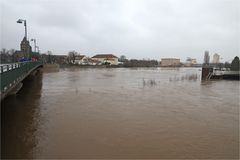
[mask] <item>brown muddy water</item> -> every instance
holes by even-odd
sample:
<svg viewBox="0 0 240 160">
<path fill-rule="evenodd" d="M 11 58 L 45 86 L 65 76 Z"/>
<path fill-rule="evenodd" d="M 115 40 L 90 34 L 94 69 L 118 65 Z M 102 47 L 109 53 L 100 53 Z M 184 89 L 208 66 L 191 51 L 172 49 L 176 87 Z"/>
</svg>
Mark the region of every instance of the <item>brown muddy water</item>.
<svg viewBox="0 0 240 160">
<path fill-rule="evenodd" d="M 57 159 L 64 158 L 134 158 L 209 159 L 239 159 L 239 81 L 219 81 L 201 82 L 201 71 L 197 68 L 182 68 L 178 69 L 162 68 L 146 68 L 126 69 L 120 68 L 110 69 L 95 69 L 62 69 L 58 72 L 44 73 L 39 75 L 30 81 L 26 81 L 23 87 L 16 96 L 10 96 L 1 103 L 1 146 L 2 158 L 53 158 Z"/>
</svg>

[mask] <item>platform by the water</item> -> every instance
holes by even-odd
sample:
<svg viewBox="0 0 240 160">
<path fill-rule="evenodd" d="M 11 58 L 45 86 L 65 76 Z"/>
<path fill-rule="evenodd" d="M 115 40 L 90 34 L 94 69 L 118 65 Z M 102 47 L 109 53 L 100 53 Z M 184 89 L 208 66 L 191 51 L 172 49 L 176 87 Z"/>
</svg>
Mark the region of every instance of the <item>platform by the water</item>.
<svg viewBox="0 0 240 160">
<path fill-rule="evenodd" d="M 206 66 L 202 68 L 202 80 L 220 79 L 236 80 L 240 80 L 240 71 L 233 71 L 227 68 L 216 68 L 208 66 Z"/>
<path fill-rule="evenodd" d="M 220 71 L 216 70 L 218 71 L 213 71 L 213 73 L 211 77 L 209 78 L 212 79 L 223 79 L 236 80 L 240 80 L 240 71 Z"/>
</svg>

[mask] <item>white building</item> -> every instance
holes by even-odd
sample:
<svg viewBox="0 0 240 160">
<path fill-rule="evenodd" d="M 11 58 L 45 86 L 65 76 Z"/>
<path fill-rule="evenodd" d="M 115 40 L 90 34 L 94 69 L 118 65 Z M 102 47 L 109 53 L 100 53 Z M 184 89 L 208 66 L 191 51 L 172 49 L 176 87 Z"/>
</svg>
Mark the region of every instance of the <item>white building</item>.
<svg viewBox="0 0 240 160">
<path fill-rule="evenodd" d="M 110 54 L 98 54 L 92 57 L 93 61 L 94 60 L 100 61 L 103 65 L 103 63 L 109 63 L 111 65 L 118 65 L 118 57 L 114 56 L 116 55 Z"/>
<path fill-rule="evenodd" d="M 74 64 L 84 65 L 88 64 L 87 57 L 84 55 L 79 55 L 81 56 L 76 56 L 75 59 Z"/>
</svg>

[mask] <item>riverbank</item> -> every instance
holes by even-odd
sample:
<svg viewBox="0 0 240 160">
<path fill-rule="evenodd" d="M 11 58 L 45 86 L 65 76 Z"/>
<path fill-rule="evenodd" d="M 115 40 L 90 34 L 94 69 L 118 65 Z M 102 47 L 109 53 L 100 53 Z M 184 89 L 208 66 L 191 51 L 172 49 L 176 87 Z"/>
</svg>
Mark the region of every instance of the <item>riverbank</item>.
<svg viewBox="0 0 240 160">
<path fill-rule="evenodd" d="M 60 64 L 60 66 L 59 64 L 60 68 L 201 68 L 201 66 L 195 66 L 189 67 L 191 66 L 187 67 L 185 66 L 175 67 L 167 67 L 163 66 L 165 67 L 159 65 L 151 66 L 127 66 L 122 64 L 118 65 L 86 65 L 70 64 Z"/>
<path fill-rule="evenodd" d="M 60 65 L 58 64 L 44 64 L 43 68 L 43 72 L 54 72 L 59 71 L 60 67 Z"/>
</svg>

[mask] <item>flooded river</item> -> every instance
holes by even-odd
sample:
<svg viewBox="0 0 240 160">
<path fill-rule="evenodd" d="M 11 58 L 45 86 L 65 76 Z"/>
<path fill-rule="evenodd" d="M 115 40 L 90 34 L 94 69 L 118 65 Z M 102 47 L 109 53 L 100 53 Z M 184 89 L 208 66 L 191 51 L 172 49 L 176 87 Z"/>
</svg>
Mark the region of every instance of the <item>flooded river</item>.
<svg viewBox="0 0 240 160">
<path fill-rule="evenodd" d="M 229 159 L 238 158 L 239 154 L 239 81 L 221 81 L 201 82 L 200 78 L 201 72 L 198 68 L 182 68 L 178 69 L 162 68 L 142 68 L 130 69 L 122 68 L 108 69 L 62 69 L 58 72 L 46 73 L 39 74 L 35 79 L 25 82 L 23 87 L 16 96 L 10 96 L 1 103 L 1 146 L 2 158 L 97 158 L 150 158 L 193 159 Z"/>
</svg>

